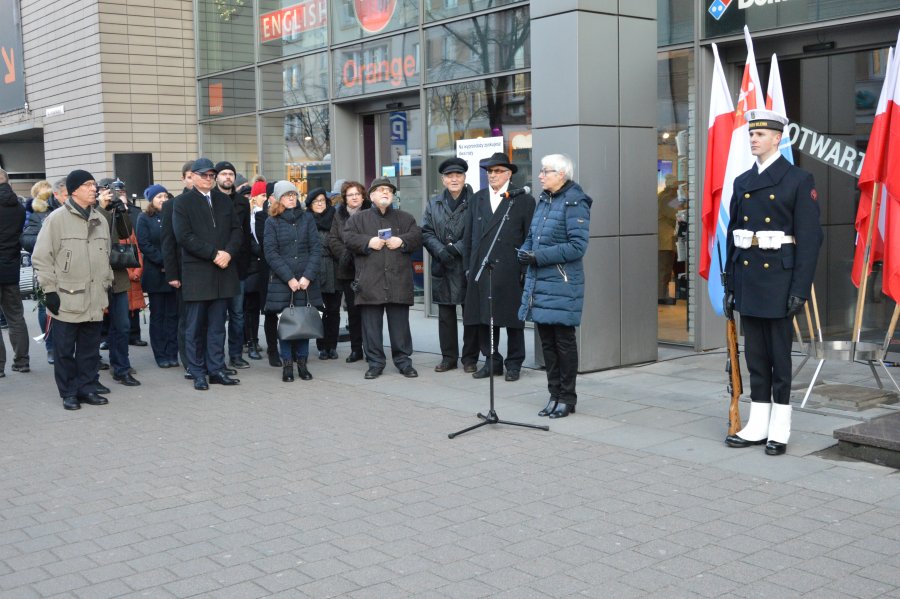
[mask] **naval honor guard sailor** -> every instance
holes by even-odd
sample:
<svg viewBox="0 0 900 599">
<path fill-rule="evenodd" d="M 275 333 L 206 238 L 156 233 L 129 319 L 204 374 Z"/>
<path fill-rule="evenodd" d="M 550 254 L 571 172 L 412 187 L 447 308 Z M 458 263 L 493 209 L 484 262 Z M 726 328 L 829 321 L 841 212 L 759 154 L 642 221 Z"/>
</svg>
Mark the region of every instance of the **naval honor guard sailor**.
<svg viewBox="0 0 900 599">
<path fill-rule="evenodd" d="M 787 119 L 770 110 L 750 110 L 745 113 L 749 124 L 751 152 L 756 158 L 754 166 L 735 179 L 730 207 L 726 272 L 725 312 L 730 317 L 736 309 L 740 314 L 745 340 L 745 358 L 750 375 L 751 408 L 746 427 L 725 439 L 729 447 L 746 447 L 766 443 L 765 454 L 778 455 L 785 453 L 791 426 L 791 373 L 792 318 L 801 311 L 810 294 L 823 235 L 819 220 L 819 205 L 812 175 L 788 162 L 780 153 L 779 146 Z"/>
</svg>

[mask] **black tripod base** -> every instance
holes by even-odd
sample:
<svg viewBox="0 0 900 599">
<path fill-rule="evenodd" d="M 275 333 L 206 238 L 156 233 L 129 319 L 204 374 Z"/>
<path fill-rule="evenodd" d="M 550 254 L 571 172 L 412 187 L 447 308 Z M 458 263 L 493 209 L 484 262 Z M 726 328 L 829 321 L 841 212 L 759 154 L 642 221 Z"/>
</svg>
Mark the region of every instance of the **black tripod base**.
<svg viewBox="0 0 900 599">
<path fill-rule="evenodd" d="M 486 416 L 478 412 L 477 416 L 482 422 L 456 432 L 448 434 L 448 438 L 452 439 L 457 436 L 476 429 L 489 424 L 499 424 L 549 431 L 549 426 L 545 425 L 538 425 L 500 420 L 495 410 L 491 410 Z"/>
</svg>

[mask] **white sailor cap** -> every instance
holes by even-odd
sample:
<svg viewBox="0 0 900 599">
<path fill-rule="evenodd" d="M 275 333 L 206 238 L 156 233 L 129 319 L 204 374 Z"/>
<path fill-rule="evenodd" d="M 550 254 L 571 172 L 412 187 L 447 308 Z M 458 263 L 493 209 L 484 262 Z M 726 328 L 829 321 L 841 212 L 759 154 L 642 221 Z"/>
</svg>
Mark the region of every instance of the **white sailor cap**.
<svg viewBox="0 0 900 599">
<path fill-rule="evenodd" d="M 752 109 L 745 112 L 745 117 L 749 124 L 750 130 L 759 129 L 768 129 L 781 132 L 788 123 L 787 118 L 773 111 L 764 109 Z"/>
</svg>

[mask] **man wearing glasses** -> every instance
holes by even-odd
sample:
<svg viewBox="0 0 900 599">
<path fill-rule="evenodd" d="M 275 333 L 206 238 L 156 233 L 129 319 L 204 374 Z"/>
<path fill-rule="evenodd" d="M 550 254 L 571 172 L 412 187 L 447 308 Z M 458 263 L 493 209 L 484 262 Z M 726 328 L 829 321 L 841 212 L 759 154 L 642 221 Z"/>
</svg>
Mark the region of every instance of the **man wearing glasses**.
<svg viewBox="0 0 900 599">
<path fill-rule="evenodd" d="M 193 189 L 174 199 L 173 231 L 182 256 L 181 286 L 185 309 L 185 346 L 188 362 L 188 373 L 192 376 L 195 390 L 208 390 L 209 384 L 236 385 L 241 381 L 228 375 L 224 354 L 226 313 L 229 299 L 240 293 L 240 286 L 236 267 L 232 259 L 241 249 L 241 226 L 231 199 L 216 188 L 216 170 L 212 162 L 204 157 L 194 161 L 191 169 Z"/>
<path fill-rule="evenodd" d="M 470 219 L 467 260 L 468 279 L 464 313 L 464 325 L 478 325 L 478 335 L 481 352 L 486 358 L 485 366 L 473 374 L 475 379 L 488 378 L 492 364 L 496 375 L 501 375 L 506 366 L 505 381 L 519 380 L 521 366 L 525 357 L 524 324 L 517 316 L 522 294 L 525 268 L 517 262 L 517 251 L 527 236 L 535 206 L 534 198 L 528 194 L 520 194 L 510 198 L 503 197 L 509 189 L 510 178 L 517 170 L 517 166 L 509 161 L 504 153 L 498 152 L 480 163 L 481 168 L 487 171 L 489 187 L 475 193 L 469 211 Z M 490 348 L 490 332 L 489 328 L 490 300 L 489 277 L 486 270 L 478 282 L 473 281 L 502 222 L 503 228 L 491 255 L 493 278 L 494 347 Z M 498 350 L 499 327 L 507 327 L 507 355 L 505 360 Z M 509 220 L 502 221 L 509 207 Z"/>
<path fill-rule="evenodd" d="M 45 220 L 36 241 L 32 262 L 45 296 L 46 307 L 53 317 L 54 353 L 54 372 L 57 385 L 65 410 L 79 410 L 82 404 L 104 405 L 109 402 L 97 393 L 96 381 L 100 363 L 99 345 L 103 312 L 108 304 L 107 291 L 113 283 L 113 273 L 109 264 L 110 230 L 107 222 L 94 207 L 97 189 L 94 177 L 84 170 L 74 170 L 66 177 L 66 189 L 70 198 L 61 209 L 53 211 Z"/>
</svg>

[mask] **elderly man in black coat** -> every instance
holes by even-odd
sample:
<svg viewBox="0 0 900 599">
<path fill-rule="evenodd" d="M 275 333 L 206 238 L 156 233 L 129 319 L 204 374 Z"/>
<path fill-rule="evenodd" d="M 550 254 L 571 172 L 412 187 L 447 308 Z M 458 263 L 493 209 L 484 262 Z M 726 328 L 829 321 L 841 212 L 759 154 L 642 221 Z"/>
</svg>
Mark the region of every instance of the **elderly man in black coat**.
<svg viewBox="0 0 900 599">
<path fill-rule="evenodd" d="M 216 172 L 212 161 L 201 157 L 192 165 L 193 189 L 174 200 L 173 226 L 175 238 L 181 249 L 182 267 L 181 287 L 185 304 L 185 337 L 188 368 L 197 390 L 207 390 L 209 383 L 232 385 L 240 382 L 227 374 L 224 355 L 225 327 L 228 300 L 238 294 L 240 287 L 237 271 L 232 259 L 241 248 L 241 226 L 231 200 L 215 188 Z"/>
<path fill-rule="evenodd" d="M 400 373 L 409 378 L 418 376 L 410 357 L 413 349 L 409 320 L 409 308 L 414 302 L 412 253 L 422 246 L 422 234 L 412 215 L 392 207 L 396 187 L 388 178 L 373 180 L 369 190 L 372 207 L 358 212 L 347 221 L 343 236 L 345 246 L 355 254 L 356 276 L 356 305 L 360 307 L 363 335 L 363 348 L 369 367 L 364 378 L 373 379 L 381 375 L 386 363 L 383 347 L 383 319 L 386 312 L 393 361 Z"/>
<path fill-rule="evenodd" d="M 492 362 L 495 375 L 503 374 L 504 363 L 506 368 L 505 381 L 519 380 L 521 366 L 525 357 L 524 322 L 517 317 L 522 294 L 525 268 L 517 262 L 517 251 L 527 237 L 535 207 L 534 198 L 528 194 L 520 194 L 513 197 L 503 197 L 509 189 L 510 178 L 518 170 L 501 151 L 481 162 L 481 168 L 487 170 L 489 186 L 475 194 L 470 208 L 467 260 L 468 279 L 464 313 L 464 325 L 477 325 L 480 349 L 486 360 L 484 367 L 473 374 L 474 379 L 489 377 Z M 494 348 L 490 347 L 490 278 L 487 270 L 477 283 L 474 278 L 486 256 L 492 241 L 502 222 L 503 228 L 491 255 L 494 327 Z M 499 327 L 507 327 L 507 356 L 505 362 L 498 350 Z M 503 222 L 508 209 L 509 219 Z"/>
<path fill-rule="evenodd" d="M 442 162 L 438 169 L 445 189 L 430 199 L 423 216 L 422 232 L 424 245 L 431 256 L 432 301 L 438 305 L 438 330 L 442 359 L 435 368 L 435 372 L 445 372 L 457 368 L 457 361 L 460 357 L 457 328 L 457 306 L 465 304 L 466 280 L 464 255 L 469 219 L 468 211 L 472 194 L 472 188 L 464 182 L 468 164 L 463 160 L 454 156 Z M 462 362 L 466 372 L 475 372 L 478 359 L 478 330 L 476 326 L 464 326 Z"/>
<path fill-rule="evenodd" d="M 12 370 L 19 372 L 30 372 L 29 346 L 29 339 L 19 287 L 20 239 L 26 216 L 26 211 L 9 184 L 6 172 L 0 168 L 0 307 L 7 320 L 9 328 L 10 341 L 14 354 Z M 6 357 L 5 345 L 0 335 L 0 377 L 4 376 Z"/>
</svg>

